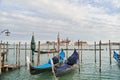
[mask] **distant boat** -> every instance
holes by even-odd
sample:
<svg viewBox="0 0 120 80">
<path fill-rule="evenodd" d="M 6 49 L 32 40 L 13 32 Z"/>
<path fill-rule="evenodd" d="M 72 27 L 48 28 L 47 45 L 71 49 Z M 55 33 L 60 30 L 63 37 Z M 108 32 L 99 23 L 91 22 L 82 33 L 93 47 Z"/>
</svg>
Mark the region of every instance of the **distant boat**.
<svg viewBox="0 0 120 80">
<path fill-rule="evenodd" d="M 118 53 L 114 51 L 113 57 L 117 62 L 118 63 L 120 64 L 120 54 L 118 54 Z"/>
<path fill-rule="evenodd" d="M 75 69 L 75 64 L 77 64 L 79 57 L 79 56 L 76 50 L 74 50 L 73 54 L 69 57 L 61 67 L 55 69 L 55 72 L 56 76 L 61 76 L 66 74 L 70 72 L 74 69 Z"/>
<path fill-rule="evenodd" d="M 30 63 L 30 72 L 32 75 L 39 74 L 44 72 L 51 71 L 52 73 L 52 64 L 50 59 L 49 58 L 48 62 L 45 63 L 37 66 L 32 66 Z M 65 55 L 64 51 L 62 49 L 60 53 L 58 54 L 60 55 L 55 56 L 52 58 L 54 66 L 57 67 L 59 67 L 63 62 Z"/>
<path fill-rule="evenodd" d="M 51 50 L 41 50 L 40 52 L 41 54 L 50 53 L 54 53 L 59 52 L 53 49 L 49 49 Z M 36 49 L 34 52 L 38 53 L 38 51 Z"/>
</svg>

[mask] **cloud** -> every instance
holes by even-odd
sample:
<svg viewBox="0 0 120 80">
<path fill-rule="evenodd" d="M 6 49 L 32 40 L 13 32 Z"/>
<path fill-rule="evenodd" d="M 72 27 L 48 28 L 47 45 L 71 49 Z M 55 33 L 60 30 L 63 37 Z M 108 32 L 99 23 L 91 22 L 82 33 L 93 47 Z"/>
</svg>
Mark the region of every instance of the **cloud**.
<svg viewBox="0 0 120 80">
<path fill-rule="evenodd" d="M 120 8 L 120 0 L 113 0 L 112 2 L 115 7 Z"/>
<path fill-rule="evenodd" d="M 107 40 L 111 39 L 114 40 L 118 37 L 117 34 L 119 34 L 119 30 L 120 30 L 119 26 L 120 26 L 119 22 L 120 18 L 119 4 L 120 4 L 119 0 L 112 0 L 114 1 L 107 0 L 101 1 L 103 0 L 34 0 L 36 1 L 30 0 L 6 0 L 2 0 L 2 2 L 0 6 L 0 18 L 1 16 L 0 23 L 0 27 L 2 27 L 2 29 L 7 28 L 11 29 L 13 32 L 14 36 L 18 35 L 17 39 L 22 39 L 22 36 L 26 36 L 26 38 L 24 40 L 30 39 L 29 38 L 33 31 L 34 32 L 35 32 L 37 39 L 41 39 L 46 40 L 51 39 L 49 40 L 56 39 L 57 32 L 60 32 L 62 38 L 64 38 L 68 37 L 71 39 L 76 40 L 78 39 L 90 41 L 95 40 L 103 40 L 101 39 Z M 4 28 L 1 26 L 5 26 Z"/>
</svg>

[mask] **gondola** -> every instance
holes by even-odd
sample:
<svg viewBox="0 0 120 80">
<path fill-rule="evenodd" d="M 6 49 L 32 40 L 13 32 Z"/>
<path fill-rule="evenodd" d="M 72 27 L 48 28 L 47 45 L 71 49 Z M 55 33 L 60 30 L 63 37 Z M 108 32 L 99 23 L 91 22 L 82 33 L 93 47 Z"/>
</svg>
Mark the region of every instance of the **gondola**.
<svg viewBox="0 0 120 80">
<path fill-rule="evenodd" d="M 52 49 L 50 50 L 44 50 L 40 51 L 40 54 L 52 53 L 57 53 L 58 51 Z M 38 53 L 38 51 L 36 49 L 34 52 Z"/>
<path fill-rule="evenodd" d="M 58 68 L 55 69 L 55 73 L 57 77 L 62 76 L 66 74 L 67 74 L 75 69 L 75 66 L 78 62 L 79 56 L 77 51 L 75 49 L 73 53 L 73 54 L 65 61 L 63 65 Z"/>
<path fill-rule="evenodd" d="M 30 73 L 33 75 L 39 74 L 44 72 L 51 71 L 52 71 L 52 66 L 51 59 L 49 59 L 48 62 L 45 63 L 37 66 L 33 66 L 30 64 L 29 63 L 30 67 Z M 62 49 L 61 51 L 58 55 L 53 57 L 52 59 L 53 61 L 54 67 L 59 67 L 63 62 L 65 55 L 64 51 Z"/>
<path fill-rule="evenodd" d="M 118 54 L 115 50 L 113 56 L 113 58 L 118 62 L 116 63 L 120 64 L 120 54 Z"/>
</svg>

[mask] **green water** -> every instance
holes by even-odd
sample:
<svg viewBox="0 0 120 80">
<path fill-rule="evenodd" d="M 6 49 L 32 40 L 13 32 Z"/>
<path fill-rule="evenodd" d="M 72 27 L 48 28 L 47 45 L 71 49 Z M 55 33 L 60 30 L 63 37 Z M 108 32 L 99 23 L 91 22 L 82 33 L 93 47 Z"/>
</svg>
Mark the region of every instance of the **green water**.
<svg viewBox="0 0 120 80">
<path fill-rule="evenodd" d="M 82 54 L 83 54 L 82 57 L 82 61 L 80 65 L 80 73 L 78 70 L 78 68 L 77 68 L 73 71 L 72 72 L 67 74 L 60 77 L 58 77 L 55 79 L 52 73 L 52 70 L 51 72 L 47 72 L 37 75 L 32 75 L 30 74 L 28 69 L 26 68 L 28 67 L 24 67 L 24 66 L 19 69 L 18 69 L 11 71 L 2 73 L 2 75 L 0 75 L 0 80 L 120 80 L 120 68 L 119 66 L 113 58 L 112 59 L 112 63 L 110 66 L 109 59 L 109 51 L 104 50 L 103 52 L 102 50 L 102 63 L 101 74 L 99 71 L 99 53 L 97 50 L 97 61 L 95 64 L 94 59 L 94 51 L 83 51 Z M 14 51 L 10 51 L 9 56 L 9 62 L 11 63 L 15 63 L 15 56 Z M 41 54 L 40 58 L 41 62 L 42 63 L 46 62 L 48 58 L 48 55 L 46 54 Z M 24 59 L 24 51 L 21 51 L 21 65 L 24 65 L 25 64 Z M 35 53 L 35 62 L 37 62 L 36 59 L 37 61 L 37 56 Z M 68 51 L 69 55 L 72 54 L 72 51 Z M 29 56 L 29 51 L 27 51 L 27 55 Z M 51 53 L 49 57 L 52 57 L 53 56 Z"/>
</svg>

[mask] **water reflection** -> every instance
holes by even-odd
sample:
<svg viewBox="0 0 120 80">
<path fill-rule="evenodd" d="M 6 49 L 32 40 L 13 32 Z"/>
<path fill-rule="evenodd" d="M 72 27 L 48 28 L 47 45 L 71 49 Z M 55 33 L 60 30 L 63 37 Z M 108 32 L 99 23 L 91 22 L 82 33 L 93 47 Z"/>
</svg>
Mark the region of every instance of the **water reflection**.
<svg viewBox="0 0 120 80">
<path fill-rule="evenodd" d="M 107 50 L 102 51 L 102 71 L 103 72 L 99 73 L 99 52 L 97 51 L 96 57 L 97 61 L 95 64 L 94 59 L 94 51 L 83 51 L 82 54 L 83 52 L 82 59 L 83 59 L 81 64 L 80 65 L 80 75 L 78 69 L 77 67 L 74 71 L 71 71 L 73 72 L 67 74 L 60 77 L 57 77 L 56 80 L 119 80 L 120 78 L 120 65 L 119 65 L 115 62 L 113 58 L 112 59 L 112 63 L 110 66 L 109 61 L 109 50 Z M 27 69 L 27 67 L 24 67 L 24 66 L 19 69 L 13 71 L 2 73 L 1 77 L 0 75 L 0 80 L 55 80 L 53 75 L 52 72 L 51 70 L 51 72 L 47 72 L 37 75 L 31 75 Z M 8 60 L 12 63 L 16 63 L 15 59 L 16 61 L 15 55 L 11 54 L 14 52 L 12 51 L 11 50 Z M 42 63 L 46 62 L 47 58 L 47 54 L 42 54 L 40 57 L 40 59 L 41 63 Z M 24 54 L 22 54 L 23 53 L 25 52 L 23 51 L 21 51 L 21 59 L 21 64 L 23 65 L 25 64 L 24 59 Z M 71 55 L 73 51 L 68 51 L 69 54 L 67 55 Z M 35 62 L 37 62 L 37 55 L 35 55 Z M 51 57 L 54 55 L 50 54 L 50 58 Z M 29 55 L 29 51 L 28 54 L 26 55 Z M 36 63 L 35 64 L 36 66 Z"/>
</svg>

